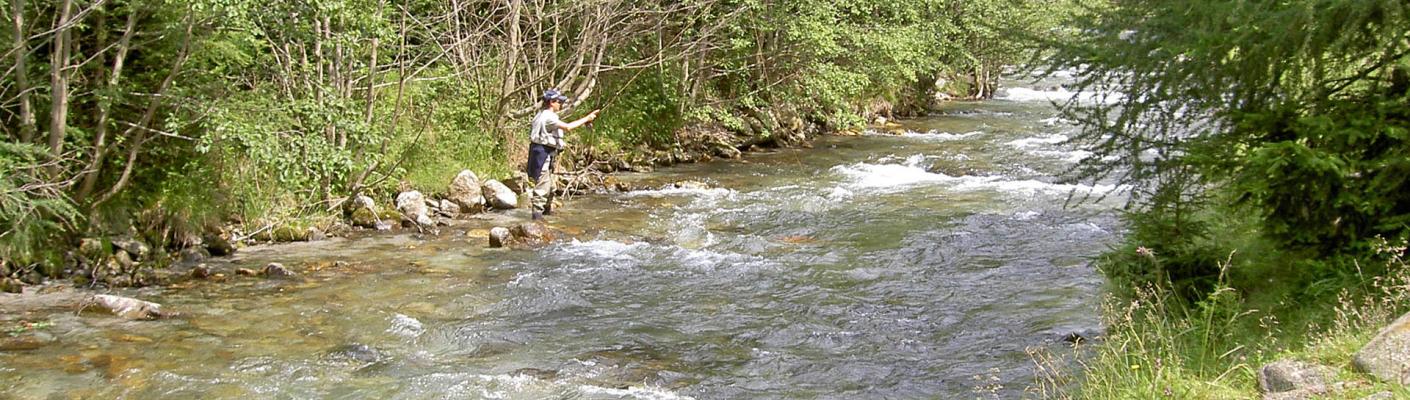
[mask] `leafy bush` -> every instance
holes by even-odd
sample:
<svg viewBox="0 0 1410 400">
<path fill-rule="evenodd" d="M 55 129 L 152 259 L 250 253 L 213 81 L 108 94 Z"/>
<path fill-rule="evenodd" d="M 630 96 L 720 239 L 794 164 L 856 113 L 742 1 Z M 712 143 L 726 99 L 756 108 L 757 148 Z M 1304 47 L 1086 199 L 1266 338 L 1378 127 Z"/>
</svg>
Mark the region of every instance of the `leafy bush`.
<svg viewBox="0 0 1410 400">
<path fill-rule="evenodd" d="M 42 168 L 48 158 L 47 149 L 39 146 L 9 143 L 0 141 L 0 260 L 10 264 L 25 265 L 37 262 L 44 258 L 54 257 L 62 248 L 55 245 L 60 234 L 74 224 L 79 214 L 73 205 L 60 188 L 44 179 Z"/>
</svg>

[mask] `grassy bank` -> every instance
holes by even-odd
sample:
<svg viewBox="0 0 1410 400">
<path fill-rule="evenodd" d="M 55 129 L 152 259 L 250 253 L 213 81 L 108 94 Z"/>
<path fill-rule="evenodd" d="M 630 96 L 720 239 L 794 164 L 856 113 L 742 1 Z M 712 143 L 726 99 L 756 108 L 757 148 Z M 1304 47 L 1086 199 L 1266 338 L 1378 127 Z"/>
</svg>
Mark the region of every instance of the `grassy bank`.
<svg viewBox="0 0 1410 400">
<path fill-rule="evenodd" d="M 1045 398 L 1078 399 L 1248 399 L 1261 397 L 1257 377 L 1258 369 L 1279 359 L 1293 359 L 1333 367 L 1341 386 L 1319 398 L 1356 399 L 1388 390 L 1401 399 L 1410 395 L 1406 388 L 1381 381 L 1352 367 L 1352 356 L 1390 322 L 1410 309 L 1410 272 L 1403 260 L 1393 257 L 1376 261 L 1392 273 L 1356 276 L 1353 280 L 1304 280 L 1271 274 L 1236 275 L 1231 272 L 1239 268 L 1277 270 L 1275 263 L 1296 262 L 1285 257 L 1244 256 L 1237 248 L 1221 264 L 1221 275 L 1207 294 L 1191 299 L 1165 285 L 1119 288 L 1105 301 L 1101 311 L 1107 332 L 1101 339 L 1078 346 L 1077 359 L 1056 358 L 1050 353 L 1035 353 L 1042 374 L 1034 389 Z M 1163 256 L 1132 245 L 1113 251 L 1098 262 L 1106 269 L 1136 259 L 1159 261 Z M 1387 254 L 1403 253 L 1404 247 L 1386 245 Z"/>
</svg>

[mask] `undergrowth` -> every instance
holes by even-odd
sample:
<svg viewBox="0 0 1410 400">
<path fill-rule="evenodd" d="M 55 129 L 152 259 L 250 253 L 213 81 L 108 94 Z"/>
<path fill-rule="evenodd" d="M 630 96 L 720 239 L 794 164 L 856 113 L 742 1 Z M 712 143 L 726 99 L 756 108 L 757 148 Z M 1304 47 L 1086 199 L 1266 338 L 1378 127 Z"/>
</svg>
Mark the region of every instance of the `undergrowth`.
<svg viewBox="0 0 1410 400">
<path fill-rule="evenodd" d="M 1380 239 L 1376 249 L 1383 276 L 1363 273 L 1331 295 L 1306 296 L 1306 291 L 1323 289 L 1309 286 L 1287 286 L 1267 276 L 1230 274 L 1236 270 L 1272 270 L 1269 265 L 1249 265 L 1255 262 L 1268 262 L 1270 258 L 1244 257 L 1235 250 L 1219 263 L 1219 274 L 1212 290 L 1193 301 L 1167 285 L 1143 285 L 1123 294 L 1114 291 L 1101 306 L 1106 335 L 1090 345 L 1079 345 L 1076 351 L 1062 355 L 1039 349 L 1030 351 L 1039 373 L 1030 393 L 1040 398 L 1071 399 L 1236 399 L 1259 398 L 1257 375 L 1259 367 L 1280 359 L 1294 359 L 1334 367 L 1342 386 L 1321 398 L 1354 399 L 1389 390 L 1400 399 L 1410 397 L 1405 388 L 1381 382 L 1352 368 L 1351 357 L 1388 323 L 1410 309 L 1410 272 L 1403 258 L 1406 243 L 1394 244 Z M 1126 247 L 1116 251 L 1117 255 L 1152 259 L 1160 256 Z M 1277 282 L 1282 291 L 1267 285 L 1251 285 L 1253 281 Z M 1256 295 L 1239 287 L 1255 288 Z"/>
</svg>

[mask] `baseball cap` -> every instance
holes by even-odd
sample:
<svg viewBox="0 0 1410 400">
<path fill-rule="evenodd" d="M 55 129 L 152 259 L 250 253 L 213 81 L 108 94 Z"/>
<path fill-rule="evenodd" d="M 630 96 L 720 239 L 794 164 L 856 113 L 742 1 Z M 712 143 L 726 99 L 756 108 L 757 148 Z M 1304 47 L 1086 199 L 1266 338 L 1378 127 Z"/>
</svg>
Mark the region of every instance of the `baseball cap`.
<svg viewBox="0 0 1410 400">
<path fill-rule="evenodd" d="M 549 89 L 543 94 L 542 98 L 544 101 L 557 100 L 562 102 L 566 102 L 570 99 L 567 96 L 556 89 Z"/>
</svg>

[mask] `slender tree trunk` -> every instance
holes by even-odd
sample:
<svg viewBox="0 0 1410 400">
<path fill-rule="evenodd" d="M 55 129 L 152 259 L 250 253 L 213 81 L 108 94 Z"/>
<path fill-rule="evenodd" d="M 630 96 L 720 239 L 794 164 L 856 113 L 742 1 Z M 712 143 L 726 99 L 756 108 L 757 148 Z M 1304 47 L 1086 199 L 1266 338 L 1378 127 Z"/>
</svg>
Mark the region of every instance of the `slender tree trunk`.
<svg viewBox="0 0 1410 400">
<path fill-rule="evenodd" d="M 517 63 L 520 56 L 519 50 L 522 45 L 521 40 L 521 10 L 523 7 L 523 0 L 509 0 L 509 39 L 506 46 L 505 63 L 505 74 L 501 93 L 503 97 L 508 97 L 513 95 L 517 84 L 516 75 Z"/>
<path fill-rule="evenodd" d="M 192 40 L 192 33 L 195 23 L 194 16 L 188 14 L 183 39 L 176 59 L 167 75 L 155 90 L 140 120 L 135 124 L 129 124 L 129 128 L 125 132 L 125 136 L 135 136 L 131 141 L 123 171 L 116 182 L 101 196 L 90 205 L 90 209 L 95 209 L 101 204 L 111 199 L 125 188 L 130 182 L 131 175 L 137 162 L 137 157 L 147 140 L 147 134 L 159 108 L 162 104 L 163 95 L 180 73 L 189 56 L 190 47 Z"/>
<path fill-rule="evenodd" d="M 109 131 L 109 121 L 111 114 L 112 99 L 104 100 L 100 99 L 98 103 L 99 110 L 92 154 L 89 165 L 85 170 L 83 179 L 78 192 L 75 198 L 80 201 L 92 194 L 108 151 L 107 139 Z M 126 56 L 129 52 L 131 39 L 135 33 L 135 25 L 137 18 L 137 13 L 133 10 L 128 16 L 125 25 L 124 32 L 117 45 L 112 68 L 109 74 L 106 86 L 109 92 L 116 88 L 124 68 Z"/>
<path fill-rule="evenodd" d="M 63 143 L 67 127 L 68 93 L 69 35 L 70 30 L 67 26 L 72 12 L 72 0 L 64 0 L 60 6 L 60 16 L 57 22 L 59 30 L 55 35 L 51 52 L 51 86 L 52 100 L 50 126 L 50 131 L 48 140 L 51 156 L 55 161 L 62 157 Z M 55 162 L 48 169 L 50 176 L 57 176 L 60 171 L 60 163 Z"/>
<path fill-rule="evenodd" d="M 28 52 L 29 52 L 24 24 L 24 0 L 11 0 L 10 4 L 11 8 L 13 28 L 13 53 L 16 75 L 15 79 L 20 109 L 20 134 L 19 138 L 22 143 L 32 143 L 36 132 L 36 123 L 30 97 L 30 88 L 26 64 Z"/>
</svg>

